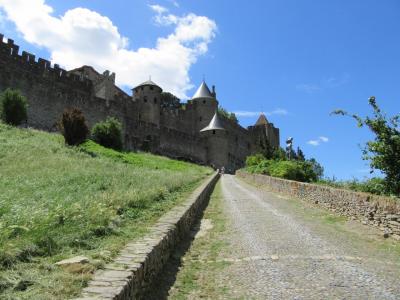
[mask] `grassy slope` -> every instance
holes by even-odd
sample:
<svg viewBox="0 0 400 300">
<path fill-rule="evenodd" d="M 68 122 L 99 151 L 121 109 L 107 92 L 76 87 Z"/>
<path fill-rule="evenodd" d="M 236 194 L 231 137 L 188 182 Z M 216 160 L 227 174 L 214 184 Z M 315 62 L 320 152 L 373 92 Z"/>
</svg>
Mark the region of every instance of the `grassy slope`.
<svg viewBox="0 0 400 300">
<path fill-rule="evenodd" d="M 62 299 L 69 295 L 76 295 L 89 277 L 90 272 L 111 258 L 126 241 L 143 234 L 148 226 L 167 210 L 176 204 L 198 184 L 200 180 L 210 173 L 211 169 L 148 154 L 120 153 L 89 142 L 79 148 L 65 147 L 61 136 L 32 130 L 24 130 L 13 128 L 0 124 L 0 298 Z M 55 261 L 77 255 L 88 255 L 94 262 L 83 269 L 65 271 L 53 266 Z"/>
</svg>

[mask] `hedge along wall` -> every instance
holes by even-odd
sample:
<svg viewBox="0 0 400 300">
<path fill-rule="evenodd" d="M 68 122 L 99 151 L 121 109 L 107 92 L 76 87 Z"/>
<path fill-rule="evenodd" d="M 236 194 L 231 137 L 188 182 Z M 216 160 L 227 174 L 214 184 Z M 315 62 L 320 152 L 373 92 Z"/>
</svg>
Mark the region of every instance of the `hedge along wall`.
<svg viewBox="0 0 400 300">
<path fill-rule="evenodd" d="M 383 231 L 385 236 L 392 235 L 395 239 L 400 240 L 400 201 L 392 198 L 340 189 L 319 185 L 288 180 L 257 174 L 251 174 L 239 169 L 235 175 L 265 187 L 270 191 L 280 193 L 292 197 L 303 199 L 333 211 L 341 215 L 357 219 L 364 224 L 377 227 Z"/>
</svg>

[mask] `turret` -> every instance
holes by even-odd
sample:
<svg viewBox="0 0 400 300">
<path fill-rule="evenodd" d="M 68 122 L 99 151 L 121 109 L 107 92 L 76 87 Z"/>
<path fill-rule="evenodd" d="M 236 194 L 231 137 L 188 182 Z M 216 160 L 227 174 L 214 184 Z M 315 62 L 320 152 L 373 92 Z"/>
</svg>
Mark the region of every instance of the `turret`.
<svg viewBox="0 0 400 300">
<path fill-rule="evenodd" d="M 247 127 L 251 133 L 253 140 L 253 145 L 255 145 L 256 149 L 253 149 L 253 152 L 261 149 L 258 149 L 261 145 L 265 146 L 268 142 L 268 145 L 274 148 L 279 148 L 280 142 L 279 129 L 274 127 L 274 124 L 269 122 L 266 117 L 262 112 L 254 126 Z"/>
<path fill-rule="evenodd" d="M 218 107 L 218 102 L 216 99 L 215 87 L 213 85 L 213 92 L 211 92 L 204 80 L 193 96 L 191 100 L 194 106 L 195 112 L 195 126 L 194 131 L 198 132 L 205 127 L 206 127 L 212 118 Z"/>
<path fill-rule="evenodd" d="M 158 127 L 160 123 L 160 107 L 162 88 L 152 81 L 149 80 L 137 86 L 133 90 L 133 99 L 137 105 L 137 119 L 140 121 L 154 124 Z"/>
<path fill-rule="evenodd" d="M 206 127 L 200 130 L 200 134 L 202 138 L 206 141 L 206 159 L 207 164 L 217 168 L 221 168 L 223 167 L 227 170 L 233 169 L 229 164 L 229 159 L 228 155 L 229 151 L 228 146 L 228 134 L 221 121 L 218 116 L 216 109 L 214 115 L 211 120 Z"/>
</svg>

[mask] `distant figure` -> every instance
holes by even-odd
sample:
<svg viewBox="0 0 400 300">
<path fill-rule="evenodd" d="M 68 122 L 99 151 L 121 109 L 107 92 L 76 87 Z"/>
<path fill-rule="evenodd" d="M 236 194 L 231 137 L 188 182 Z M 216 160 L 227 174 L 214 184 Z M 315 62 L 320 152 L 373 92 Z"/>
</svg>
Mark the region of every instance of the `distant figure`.
<svg viewBox="0 0 400 300">
<path fill-rule="evenodd" d="M 220 174 L 223 175 L 224 175 L 225 171 L 225 167 L 223 165 L 221 168 Z"/>
</svg>

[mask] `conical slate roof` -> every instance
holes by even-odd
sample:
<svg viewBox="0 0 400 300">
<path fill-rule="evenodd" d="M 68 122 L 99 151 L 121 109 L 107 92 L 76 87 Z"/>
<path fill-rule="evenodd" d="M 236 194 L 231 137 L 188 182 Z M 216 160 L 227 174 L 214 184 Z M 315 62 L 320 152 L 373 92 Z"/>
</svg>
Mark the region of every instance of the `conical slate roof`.
<svg viewBox="0 0 400 300">
<path fill-rule="evenodd" d="M 203 98 L 214 98 L 206 83 L 203 81 L 199 87 L 196 92 L 193 96 L 192 99 Z"/>
<path fill-rule="evenodd" d="M 258 119 L 256 123 L 255 122 L 255 126 L 264 125 L 268 125 L 269 123 L 266 117 L 262 112 Z"/>
<path fill-rule="evenodd" d="M 218 113 L 216 112 L 208 125 L 208 126 L 199 131 L 202 132 L 213 130 L 225 130 L 225 129 L 222 124 L 218 116 Z"/>
</svg>

